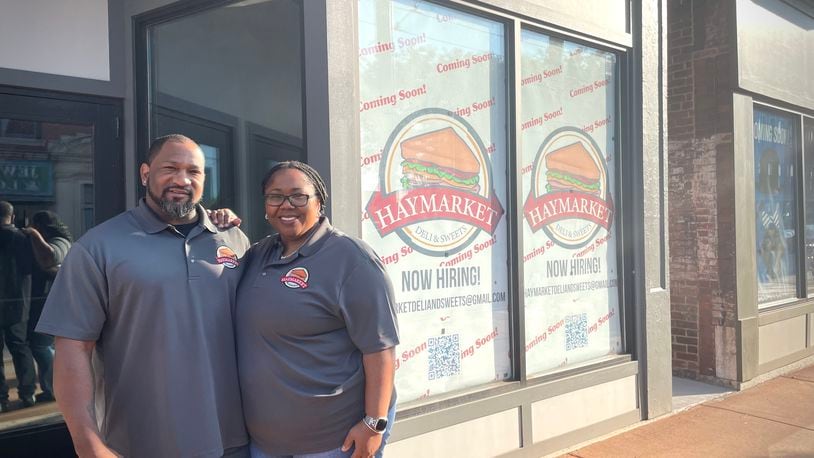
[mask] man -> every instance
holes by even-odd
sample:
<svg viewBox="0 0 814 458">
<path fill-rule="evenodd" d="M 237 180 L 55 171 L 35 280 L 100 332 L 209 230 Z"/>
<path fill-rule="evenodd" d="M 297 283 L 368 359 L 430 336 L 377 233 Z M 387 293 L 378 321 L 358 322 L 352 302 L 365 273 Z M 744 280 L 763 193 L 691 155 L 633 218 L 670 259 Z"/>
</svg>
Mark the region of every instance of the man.
<svg viewBox="0 0 814 458">
<path fill-rule="evenodd" d="M 94 228 L 76 242 L 62 264 L 47 301 L 36 331 L 57 336 L 53 388 L 79 456 L 176 457 L 245 456 L 247 439 L 243 422 L 236 367 L 232 317 L 235 290 L 242 268 L 240 259 L 250 243 L 238 228 L 219 231 L 199 204 L 204 187 L 204 156 L 198 144 L 181 135 L 169 135 L 152 142 L 146 163 L 141 165 L 140 176 L 148 194 L 138 206 Z M 101 390 L 104 396 L 94 397 L 94 381 Z"/>
<path fill-rule="evenodd" d="M 7 346 L 12 359 L 18 384 L 17 391 L 23 407 L 29 407 L 35 404 L 35 372 L 32 354 L 27 344 L 27 320 L 30 306 L 31 272 L 32 257 L 28 238 L 13 225 L 14 217 L 13 206 L 8 202 L 0 200 L 0 413 L 10 410 L 9 397 L 9 388 L 5 379 L 2 357 L 3 343 Z"/>
</svg>

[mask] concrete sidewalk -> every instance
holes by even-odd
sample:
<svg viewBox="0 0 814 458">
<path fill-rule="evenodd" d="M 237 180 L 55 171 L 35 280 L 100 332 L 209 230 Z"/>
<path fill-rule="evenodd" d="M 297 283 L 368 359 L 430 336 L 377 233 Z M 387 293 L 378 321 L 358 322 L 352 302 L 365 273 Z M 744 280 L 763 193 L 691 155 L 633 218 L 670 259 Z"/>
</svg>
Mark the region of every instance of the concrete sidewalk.
<svg viewBox="0 0 814 458">
<path fill-rule="evenodd" d="M 561 456 L 571 458 L 617 457 L 785 457 L 814 457 L 814 365 L 802 370 L 778 377 L 746 390 L 700 404 L 685 411 L 662 418 L 576 450 Z"/>
</svg>

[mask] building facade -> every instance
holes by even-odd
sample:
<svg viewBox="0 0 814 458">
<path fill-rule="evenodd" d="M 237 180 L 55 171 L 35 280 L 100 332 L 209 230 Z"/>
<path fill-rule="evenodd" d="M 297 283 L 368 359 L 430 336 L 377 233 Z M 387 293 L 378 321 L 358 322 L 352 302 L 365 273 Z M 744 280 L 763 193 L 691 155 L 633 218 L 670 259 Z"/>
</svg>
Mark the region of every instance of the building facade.
<svg viewBox="0 0 814 458">
<path fill-rule="evenodd" d="M 44 0 L 0 2 L 0 38 L 16 47 L 0 49 L 0 196 L 13 202 L 21 220 L 40 208 L 63 214 L 76 235 L 136 203 L 142 192 L 135 177 L 151 138 L 171 132 L 181 132 L 200 142 L 207 158 L 205 205 L 232 208 L 245 219 L 243 227 L 253 241 L 265 235 L 259 179 L 273 162 L 289 159 L 305 160 L 325 176 L 331 197 L 328 212 L 335 226 L 368 242 L 383 259 L 396 290 L 402 341 L 397 351 L 398 415 L 387 456 L 413 456 L 417 449 L 430 456 L 539 456 L 671 411 L 670 312 L 667 231 L 666 2 L 568 1 L 245 0 L 241 1 L 83 0 L 58 6 Z M 9 447 L 33 447 L 18 438 L 59 433 L 59 417 L 45 415 L 9 424 L 0 438 Z"/>
<path fill-rule="evenodd" d="M 812 335 L 812 305 L 809 296 L 814 280 L 811 219 L 812 181 L 814 85 L 809 76 L 813 68 L 809 57 L 814 43 L 814 11 L 809 3 L 793 1 L 758 2 L 734 0 L 723 2 L 678 1 L 669 3 L 668 69 L 670 234 L 673 365 L 675 374 L 741 388 L 808 361 L 814 354 Z"/>
</svg>

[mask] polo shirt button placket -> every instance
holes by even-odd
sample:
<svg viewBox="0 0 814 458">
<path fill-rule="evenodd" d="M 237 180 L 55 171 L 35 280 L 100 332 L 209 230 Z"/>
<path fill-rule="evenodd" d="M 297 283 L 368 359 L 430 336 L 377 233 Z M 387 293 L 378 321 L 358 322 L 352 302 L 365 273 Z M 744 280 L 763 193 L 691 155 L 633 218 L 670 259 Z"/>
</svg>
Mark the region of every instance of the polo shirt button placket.
<svg viewBox="0 0 814 458">
<path fill-rule="evenodd" d="M 191 248 L 188 240 L 184 240 L 184 248 L 186 256 L 189 261 L 188 266 L 187 264 L 188 280 L 198 279 L 194 272 L 191 265 L 195 263 L 195 256 L 190 254 Z"/>
</svg>

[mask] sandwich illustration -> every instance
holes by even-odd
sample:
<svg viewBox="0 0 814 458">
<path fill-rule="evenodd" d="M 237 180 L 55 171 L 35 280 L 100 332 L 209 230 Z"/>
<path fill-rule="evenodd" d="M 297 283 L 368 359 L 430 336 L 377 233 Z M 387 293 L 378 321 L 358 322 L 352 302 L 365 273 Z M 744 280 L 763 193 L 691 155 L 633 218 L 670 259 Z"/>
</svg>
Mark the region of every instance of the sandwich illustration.
<svg viewBox="0 0 814 458">
<path fill-rule="evenodd" d="M 458 134 L 450 127 L 441 129 L 418 135 L 405 140 L 400 145 L 403 160 L 402 165 L 404 175 L 401 181 L 403 189 L 444 186 L 476 193 L 480 191 L 479 176 L 481 166 L 475 154 Z"/>
<path fill-rule="evenodd" d="M 600 170 L 589 153 L 579 141 L 548 153 L 545 157 L 547 171 L 546 175 L 547 183 L 546 192 L 581 192 L 601 197 L 600 180 Z"/>
</svg>

